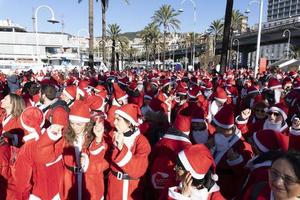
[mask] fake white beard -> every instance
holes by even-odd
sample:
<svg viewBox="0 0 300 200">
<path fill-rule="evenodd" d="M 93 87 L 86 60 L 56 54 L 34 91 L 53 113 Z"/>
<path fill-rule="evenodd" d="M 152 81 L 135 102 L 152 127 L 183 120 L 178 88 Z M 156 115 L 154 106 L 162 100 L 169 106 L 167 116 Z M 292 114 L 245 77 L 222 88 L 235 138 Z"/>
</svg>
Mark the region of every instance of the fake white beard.
<svg viewBox="0 0 300 200">
<path fill-rule="evenodd" d="M 215 99 L 213 102 L 212 100 L 211 108 L 211 112 L 214 117 L 217 113 L 222 107 L 219 107 L 216 102 Z"/>
<path fill-rule="evenodd" d="M 207 143 L 208 139 L 208 130 L 206 129 L 201 131 L 197 130 L 192 131 L 192 135 L 194 140 L 197 144 L 203 144 Z"/>
<path fill-rule="evenodd" d="M 271 130 L 280 132 L 282 127 L 282 125 L 281 127 L 282 122 L 274 123 L 271 122 L 267 119 L 266 119 L 263 126 L 263 129 L 269 129 Z"/>
<path fill-rule="evenodd" d="M 211 90 L 205 90 L 204 92 L 204 96 L 207 98 L 211 96 L 212 92 Z"/>
<path fill-rule="evenodd" d="M 275 104 L 279 103 L 280 101 L 281 93 L 282 92 L 278 90 L 274 90 L 274 94 Z"/>
<path fill-rule="evenodd" d="M 228 149 L 229 144 L 229 140 L 230 140 L 232 136 L 227 138 L 227 136 L 226 138 L 223 134 L 219 133 L 216 133 L 214 137 L 215 141 L 216 150 L 218 151 L 222 151 L 226 149 L 227 147 Z"/>
</svg>

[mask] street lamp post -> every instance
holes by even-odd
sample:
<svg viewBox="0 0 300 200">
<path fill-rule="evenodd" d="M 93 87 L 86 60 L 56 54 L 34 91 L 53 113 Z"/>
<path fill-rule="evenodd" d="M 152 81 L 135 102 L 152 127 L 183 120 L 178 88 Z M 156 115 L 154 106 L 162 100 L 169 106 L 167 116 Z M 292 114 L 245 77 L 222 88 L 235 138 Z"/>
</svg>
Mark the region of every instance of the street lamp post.
<svg viewBox="0 0 300 200">
<path fill-rule="evenodd" d="M 289 29 L 285 29 L 283 32 L 283 35 L 281 36 L 286 37 L 286 33 L 287 31 L 289 35 L 288 36 L 287 52 L 287 58 L 289 59 L 290 45 L 291 31 Z"/>
<path fill-rule="evenodd" d="M 260 53 L 261 34 L 262 27 L 262 23 L 263 7 L 263 0 L 253 0 L 249 2 L 248 6 L 249 6 L 253 3 L 258 3 L 260 5 L 259 20 L 258 34 L 257 39 L 257 45 L 256 56 L 255 65 L 254 76 L 255 78 L 258 72 L 259 65 Z M 250 11 L 251 10 L 247 9 L 246 13 L 249 13 Z"/>
<path fill-rule="evenodd" d="M 193 16 L 194 14 L 193 21 L 193 48 L 192 63 L 193 68 L 194 70 L 195 58 L 195 36 L 196 22 L 197 18 L 196 17 L 196 4 L 194 0 L 190 0 L 191 4 L 192 2 L 193 8 Z M 182 4 L 187 0 L 182 0 L 181 3 Z M 183 9 L 178 10 L 181 12 L 183 12 Z"/>
<path fill-rule="evenodd" d="M 77 33 L 77 40 L 78 44 L 77 49 L 78 47 L 77 52 L 79 59 L 80 57 L 80 45 L 79 36 L 81 32 L 86 32 L 89 39 L 89 33 L 87 29 L 79 29 Z"/>
<path fill-rule="evenodd" d="M 37 35 L 38 31 L 38 25 L 37 27 L 38 17 L 37 19 L 38 15 L 37 16 L 39 9 L 44 8 L 48 8 L 46 9 L 50 10 L 52 16 L 50 20 L 46 20 L 49 22 L 53 24 L 58 23 L 60 22 L 55 19 L 54 13 L 52 8 L 46 5 L 42 5 L 38 7 L 35 12 L 35 28 L 36 44 L 36 54 L 38 63 L 40 61 L 39 58 L 39 48 L 38 33 Z"/>
<path fill-rule="evenodd" d="M 237 43 L 237 52 L 236 65 L 236 70 L 238 70 L 239 60 L 239 44 L 240 46 L 239 38 L 238 40 L 237 38 L 233 40 L 233 44 Z"/>
</svg>

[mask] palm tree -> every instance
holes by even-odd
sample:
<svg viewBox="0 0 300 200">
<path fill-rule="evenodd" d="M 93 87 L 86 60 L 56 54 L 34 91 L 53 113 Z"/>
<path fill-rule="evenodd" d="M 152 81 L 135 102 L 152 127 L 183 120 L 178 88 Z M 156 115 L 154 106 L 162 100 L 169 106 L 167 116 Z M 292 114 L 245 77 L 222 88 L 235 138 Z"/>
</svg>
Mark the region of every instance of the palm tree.
<svg viewBox="0 0 300 200">
<path fill-rule="evenodd" d="M 165 70 L 165 58 L 166 40 L 166 35 L 168 29 L 169 31 L 171 27 L 174 31 L 178 29 L 179 29 L 180 21 L 176 18 L 179 14 L 179 13 L 175 11 L 175 9 L 170 6 L 172 5 L 168 5 L 164 4 L 166 5 L 162 5 L 159 10 L 156 10 L 153 17 L 152 18 L 154 23 L 158 25 L 163 27 L 163 67 Z"/>
<path fill-rule="evenodd" d="M 238 10 L 233 10 L 232 14 L 231 25 L 231 30 L 234 31 L 239 31 L 241 29 L 242 21 L 243 20 L 245 16 Z"/>
<path fill-rule="evenodd" d="M 214 20 L 209 27 L 208 32 L 209 30 L 209 33 L 213 35 L 213 52 L 215 55 L 216 41 L 221 39 L 223 31 L 224 25 L 223 21 L 220 19 L 216 20 Z"/>
<path fill-rule="evenodd" d="M 108 8 L 109 0 L 101 0 L 101 4 L 102 18 L 102 49 L 103 61 L 105 65 L 106 63 L 106 47 L 105 49 L 106 43 L 106 13 Z M 127 3 L 129 3 L 129 1 L 127 0 L 124 1 Z"/>
<path fill-rule="evenodd" d="M 117 41 L 118 41 L 120 36 L 121 30 L 120 26 L 116 24 L 109 24 L 108 27 L 107 33 L 109 38 L 112 42 L 112 56 L 111 69 L 112 71 L 116 70 L 115 66 L 116 54 L 115 50 Z"/>
<path fill-rule="evenodd" d="M 222 48 L 221 59 L 221 66 L 220 73 L 223 74 L 224 74 L 225 70 L 226 70 L 228 50 L 229 45 L 229 41 L 231 26 L 232 12 L 234 0 L 227 0 L 226 8 L 225 13 L 225 22 L 223 34 Z"/>
<path fill-rule="evenodd" d="M 89 59 L 88 64 L 91 69 L 94 69 L 94 57 L 93 53 L 94 45 L 94 2 L 93 0 L 89 0 L 89 6 L 88 4 L 89 13 L 89 17 L 88 15 L 89 21 L 88 25 L 89 29 Z M 82 0 L 78 0 L 78 3 L 81 3 Z"/>
<path fill-rule="evenodd" d="M 140 36 L 143 41 L 145 45 L 146 55 L 147 62 L 147 66 L 148 66 L 149 56 L 149 50 L 152 50 L 153 55 L 152 56 L 154 60 L 154 64 L 155 62 L 155 58 L 156 48 L 160 35 L 160 33 L 157 25 L 153 23 L 150 23 L 143 29 L 140 35 Z"/>
<path fill-rule="evenodd" d="M 129 39 L 125 36 L 120 36 L 118 42 L 119 40 L 120 46 L 119 53 L 121 57 L 121 64 L 123 70 L 124 68 L 124 64 L 123 66 L 124 60 L 124 58 L 127 54 L 128 56 L 129 48 Z"/>
</svg>

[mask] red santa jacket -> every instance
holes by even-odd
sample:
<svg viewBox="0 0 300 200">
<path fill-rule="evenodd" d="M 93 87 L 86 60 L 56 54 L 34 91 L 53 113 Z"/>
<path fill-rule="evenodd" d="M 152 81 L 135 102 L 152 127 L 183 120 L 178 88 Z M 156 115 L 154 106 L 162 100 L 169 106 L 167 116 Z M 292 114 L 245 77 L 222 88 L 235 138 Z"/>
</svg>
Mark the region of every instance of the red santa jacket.
<svg viewBox="0 0 300 200">
<path fill-rule="evenodd" d="M 261 182 L 258 184 L 254 184 L 247 192 L 242 199 L 245 200 L 253 199 L 260 200 L 273 200 L 275 199 L 268 184 L 268 182 Z"/>
<path fill-rule="evenodd" d="M 111 148 L 113 149 L 112 154 L 110 160 L 110 172 L 108 178 L 108 183 L 107 187 L 108 191 L 106 198 L 108 200 L 118 200 L 123 199 L 136 200 L 143 199 L 143 190 L 142 186 L 141 179 L 144 175 L 148 166 L 148 156 L 150 152 L 151 148 L 146 138 L 140 132 L 139 129 L 137 129 L 124 137 L 124 143 L 123 147 L 121 151 L 116 148 L 112 145 Z M 113 132 L 109 133 L 112 137 Z"/>
<path fill-rule="evenodd" d="M 244 139 L 241 134 L 240 130 L 236 129 L 234 135 L 229 139 L 227 147 L 221 150 L 222 151 L 215 150 L 213 155 L 214 155 L 215 162 L 217 167 L 216 170 L 219 177 L 218 184 L 220 186 L 222 195 L 227 199 L 233 198 L 239 194 L 241 190 L 245 180 L 248 174 L 248 170 L 245 167 L 246 163 L 251 159 L 252 155 L 252 151 L 251 147 Z M 239 154 L 239 157 L 234 160 L 227 160 L 227 154 L 230 149 Z M 215 148 L 218 149 L 218 147 Z"/>
<path fill-rule="evenodd" d="M 169 186 L 173 186 L 179 184 L 176 180 L 176 174 L 174 170 L 175 163 L 178 153 L 182 150 L 192 145 L 190 141 L 188 136 L 175 130 L 172 133 L 169 129 L 169 133 L 165 134 L 161 140 L 156 144 L 151 153 L 151 158 L 150 175 L 152 190 L 153 199 L 157 199 L 165 189 Z"/>
<path fill-rule="evenodd" d="M 300 130 L 296 130 L 291 127 L 289 129 L 289 149 L 294 149 L 292 150 L 300 151 Z"/>
<path fill-rule="evenodd" d="M 60 177 L 62 173 L 62 167 L 61 156 L 53 162 L 45 163 L 43 162 L 45 154 L 41 154 L 37 146 L 38 140 L 32 139 L 26 142 L 21 148 L 19 152 L 15 167 L 15 172 L 12 174 L 13 176 L 15 188 L 15 199 L 26 199 L 30 198 L 43 199 L 54 199 L 59 198 L 59 187 Z"/>
<path fill-rule="evenodd" d="M 60 139 L 62 135 L 58 135 L 49 131 L 41 136 L 39 142 L 39 147 L 41 153 L 48 155 L 43 161 L 49 163 L 56 162 L 61 156 L 62 160 L 62 172 L 59 177 L 60 177 L 59 194 L 62 199 L 77 199 L 80 193 L 83 199 L 99 199 L 103 198 L 104 190 L 104 184 L 103 171 L 108 168 L 108 164 L 105 160 L 104 157 L 107 147 L 107 145 L 104 140 L 98 144 L 93 140 L 90 145 L 86 148 L 82 147 L 82 150 L 80 152 L 75 149 L 79 149 L 71 144 L 70 146 L 64 138 Z M 80 158 L 75 155 L 77 154 L 81 155 L 84 159 L 83 167 L 81 169 L 79 166 L 79 160 Z"/>
</svg>

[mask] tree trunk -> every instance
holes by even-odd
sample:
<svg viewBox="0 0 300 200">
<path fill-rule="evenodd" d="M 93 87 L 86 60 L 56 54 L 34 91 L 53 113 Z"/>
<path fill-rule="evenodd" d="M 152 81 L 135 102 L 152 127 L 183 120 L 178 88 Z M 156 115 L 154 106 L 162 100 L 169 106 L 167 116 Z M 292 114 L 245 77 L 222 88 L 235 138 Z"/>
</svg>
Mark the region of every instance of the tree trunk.
<svg viewBox="0 0 300 200">
<path fill-rule="evenodd" d="M 165 63 L 165 58 L 166 44 L 166 27 L 164 26 L 163 41 L 163 70 L 167 69 L 166 68 Z"/>
<path fill-rule="evenodd" d="M 94 12 L 93 5 L 94 7 L 94 2 L 93 0 L 89 0 L 89 60 L 88 64 L 89 66 L 93 71 L 94 67 L 94 53 L 93 55 L 94 47 L 94 16 Z"/>
<path fill-rule="evenodd" d="M 107 9 L 106 1 L 104 0 L 101 5 L 102 5 L 102 52 L 103 62 L 106 66 L 107 61 L 106 63 L 106 47 L 105 49 L 106 45 L 106 7 Z"/>
<path fill-rule="evenodd" d="M 114 71 L 117 69 L 114 67 L 116 67 L 115 64 L 115 43 L 116 43 L 114 39 L 112 42 L 112 57 L 111 70 Z"/>
<path fill-rule="evenodd" d="M 155 45 L 154 43 L 153 52 L 154 66 L 156 65 L 156 43 Z"/>
<path fill-rule="evenodd" d="M 222 47 L 221 60 L 221 64 L 220 73 L 223 74 L 226 70 L 227 62 L 227 58 L 229 43 L 230 42 L 229 39 L 231 27 L 231 24 L 232 12 L 234 0 L 227 0 L 226 10 L 225 17 L 225 21 L 223 35 Z"/>
</svg>

